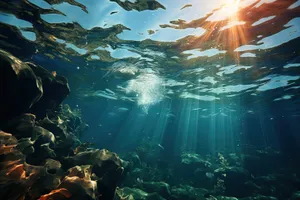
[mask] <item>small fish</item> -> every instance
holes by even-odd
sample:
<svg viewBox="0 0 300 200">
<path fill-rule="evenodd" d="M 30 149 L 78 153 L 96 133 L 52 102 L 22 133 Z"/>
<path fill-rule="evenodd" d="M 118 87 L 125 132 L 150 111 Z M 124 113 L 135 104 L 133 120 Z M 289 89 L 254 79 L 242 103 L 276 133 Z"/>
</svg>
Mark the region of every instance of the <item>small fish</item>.
<svg viewBox="0 0 300 200">
<path fill-rule="evenodd" d="M 228 116 L 228 115 L 222 112 L 221 111 L 220 115 L 225 117 Z"/>
<path fill-rule="evenodd" d="M 206 174 L 205 174 L 207 178 L 211 178 L 210 179 L 214 178 L 214 174 L 211 172 L 206 172 Z"/>
<path fill-rule="evenodd" d="M 139 178 L 137 178 L 137 182 L 139 183 L 143 183 L 143 180 Z"/>
<path fill-rule="evenodd" d="M 194 111 L 201 110 L 201 108 L 193 108 L 195 109 L 191 109 Z"/>
<path fill-rule="evenodd" d="M 162 149 L 163 151 L 164 149 L 164 147 L 160 144 L 158 144 L 158 147 Z"/>
<path fill-rule="evenodd" d="M 119 110 L 117 111 L 125 111 L 123 112 L 128 111 L 128 108 L 122 107 L 121 107 L 117 109 Z"/>
<path fill-rule="evenodd" d="M 118 13 L 118 11 L 114 11 L 109 14 L 112 15 Z"/>
<path fill-rule="evenodd" d="M 56 71 L 52 71 L 51 73 L 55 78 L 57 76 L 57 72 Z"/>
<path fill-rule="evenodd" d="M 114 94 L 116 93 L 111 90 L 107 88 L 105 90 L 110 93 L 113 94 Z"/>
<path fill-rule="evenodd" d="M 169 113 L 165 116 L 170 117 L 175 117 L 175 115 L 171 113 Z"/>
<path fill-rule="evenodd" d="M 147 30 L 148 34 L 151 35 L 155 33 L 155 31 L 153 30 Z"/>
<path fill-rule="evenodd" d="M 117 113 L 111 112 L 107 114 L 110 116 L 115 116 L 116 114 Z"/>
</svg>

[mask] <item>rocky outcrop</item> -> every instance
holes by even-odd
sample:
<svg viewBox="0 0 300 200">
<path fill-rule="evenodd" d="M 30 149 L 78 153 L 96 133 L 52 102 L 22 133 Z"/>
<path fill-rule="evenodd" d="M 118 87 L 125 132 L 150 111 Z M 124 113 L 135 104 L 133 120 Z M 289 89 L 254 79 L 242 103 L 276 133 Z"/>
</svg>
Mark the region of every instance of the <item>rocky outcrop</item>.
<svg viewBox="0 0 300 200">
<path fill-rule="evenodd" d="M 156 193 L 148 193 L 140 189 L 136 188 L 133 188 L 125 187 L 123 188 L 117 188 L 116 193 L 115 199 L 113 200 L 165 200 L 164 198 L 160 196 Z"/>
<path fill-rule="evenodd" d="M 191 186 L 187 185 L 178 185 L 180 186 L 175 186 L 171 188 L 171 192 L 174 199 L 183 199 L 190 200 L 194 199 L 205 200 L 207 196 L 208 190 L 201 188 L 195 188 Z"/>
<path fill-rule="evenodd" d="M 60 155 L 60 151 L 56 151 L 56 142 L 61 139 L 55 137 L 55 134 L 46 129 L 39 126 L 34 125 L 30 128 L 32 136 L 28 138 L 20 138 L 19 140 L 10 133 L 0 132 L 0 187 L 1 191 L 0 199 L 17 199 L 21 198 L 46 200 L 55 199 L 68 199 L 72 200 L 89 199 L 113 199 L 115 195 L 115 190 L 123 172 L 122 162 L 116 154 L 104 149 L 100 150 L 96 149 L 87 151 L 80 152 L 72 156 L 64 156 Z M 11 192 L 13 187 L 16 192 Z"/>
<path fill-rule="evenodd" d="M 40 119 L 46 117 L 46 115 L 47 111 L 52 110 L 55 108 L 57 108 L 68 95 L 70 92 L 70 88 L 69 88 L 67 79 L 65 77 L 57 75 L 55 71 L 52 73 L 45 69 L 40 66 L 36 65 L 32 63 L 26 63 L 40 79 L 42 83 L 43 90 L 43 94 L 39 101 L 34 104 L 33 105 L 30 110 L 30 112 L 35 114 L 39 120 Z"/>
<path fill-rule="evenodd" d="M 36 76 L 32 69 L 25 63 L 20 60 L 7 52 L 0 50 L 0 81 L 1 79 L 0 86 L 0 123 L 2 123 L 19 115 L 23 113 L 28 111 L 43 95 L 43 91 L 42 82 L 40 78 Z"/>
<path fill-rule="evenodd" d="M 87 199 L 94 200 L 98 199 L 111 200 L 115 197 L 115 190 L 123 172 L 122 162 L 118 155 L 109 151 L 89 148 L 89 144 L 82 144 L 78 138 L 87 127 L 80 117 L 80 112 L 69 107 L 60 105 L 70 91 L 66 79 L 48 71 L 42 67 L 29 63 L 24 63 L 6 52 L 0 50 L 1 68 L 1 93 L 7 98 L 1 98 L 1 106 L 0 115 L 1 119 L 0 144 L 0 199 L 17 199 L 40 200 L 63 199 L 74 200 Z"/>
<path fill-rule="evenodd" d="M 141 185 L 142 188 L 146 191 L 150 193 L 157 193 L 161 196 L 167 199 L 169 199 L 171 198 L 170 185 L 164 182 L 142 182 Z"/>
<path fill-rule="evenodd" d="M 1 64 L 0 69 L 0 93 L 2 98 L 0 100 L 0 127 L 8 121 L 24 113 L 29 112 L 35 114 L 39 119 L 45 117 L 47 111 L 56 108 L 66 97 L 70 91 L 68 84 L 67 79 L 61 76 L 56 75 L 56 73 L 51 73 L 42 67 L 29 63 L 25 63 L 7 52 L 0 50 L 0 60 Z"/>
</svg>

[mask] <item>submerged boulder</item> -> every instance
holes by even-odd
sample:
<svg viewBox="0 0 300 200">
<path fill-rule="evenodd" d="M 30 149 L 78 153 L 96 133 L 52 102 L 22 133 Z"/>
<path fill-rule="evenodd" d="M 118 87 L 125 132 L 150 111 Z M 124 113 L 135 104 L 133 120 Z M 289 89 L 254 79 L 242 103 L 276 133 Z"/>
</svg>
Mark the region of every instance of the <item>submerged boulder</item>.
<svg viewBox="0 0 300 200">
<path fill-rule="evenodd" d="M 116 187 L 118 182 L 121 178 L 123 171 L 122 162 L 118 155 L 105 149 L 99 150 L 100 149 L 89 150 L 91 151 L 80 152 L 73 156 L 65 158 L 63 166 L 68 168 L 72 166 L 88 165 L 92 165 L 92 171 L 98 178 L 97 182 L 98 192 L 102 195 L 103 199 L 112 199 L 114 196 Z"/>
<path fill-rule="evenodd" d="M 193 200 L 195 199 L 200 200 L 206 200 L 206 197 L 208 193 L 208 190 L 201 188 L 197 188 L 187 185 L 178 185 L 180 186 L 175 186 L 171 188 L 171 192 L 174 199 L 178 199 Z"/>
<path fill-rule="evenodd" d="M 210 168 L 212 164 L 209 161 L 203 160 L 199 154 L 191 153 L 183 153 L 181 156 L 181 163 L 184 165 L 194 167 L 195 169 L 199 168 L 203 168 L 205 169 Z"/>
<path fill-rule="evenodd" d="M 38 102 L 31 107 L 30 111 L 36 115 L 38 119 L 40 119 L 46 117 L 47 110 L 51 110 L 58 107 L 62 102 L 68 95 L 70 93 L 70 89 L 66 78 L 62 76 L 56 75 L 56 73 L 52 73 L 40 66 L 36 65 L 32 63 L 26 63 L 40 79 L 42 83 L 43 93 L 42 97 L 40 98 Z"/>
<path fill-rule="evenodd" d="M 156 193 L 147 193 L 141 189 L 135 188 L 123 187 L 125 188 L 117 188 L 116 190 L 116 194 L 114 200 L 164 200 L 164 198 L 160 196 Z"/>
<path fill-rule="evenodd" d="M 290 199 L 293 200 L 300 200 L 300 191 L 298 191 L 296 192 L 292 195 Z"/>
<path fill-rule="evenodd" d="M 41 97 L 43 93 L 42 82 L 40 78 L 36 76 L 33 70 L 25 63 L 20 60 L 9 53 L 2 50 L 0 50 L 0 81 L 0 92 L 1 96 L 0 101 L 0 122 L 3 123 L 23 113 L 28 111 Z"/>
<path fill-rule="evenodd" d="M 48 110 L 51 110 L 57 108 L 67 96 L 70 92 L 67 79 L 64 77 L 56 75 L 56 73 L 52 73 L 38 65 L 23 62 L 9 53 L 2 50 L 0 50 L 0 63 L 1 61 L 0 69 L 1 73 L 0 74 L 0 93 L 2 98 L 0 100 L 0 126 L 4 124 L 8 121 L 26 112 L 34 113 L 38 119 L 44 118 Z"/>
<path fill-rule="evenodd" d="M 167 199 L 170 199 L 171 195 L 170 188 L 169 184 L 168 184 L 164 182 L 142 182 L 141 184 L 143 189 L 148 192 L 152 193 L 155 192 L 162 196 L 163 197 Z"/>
<path fill-rule="evenodd" d="M 7 122 L 6 122 L 5 126 L 2 127 L 2 130 L 12 133 L 17 139 L 26 138 L 31 137 L 32 135 L 33 130 L 35 126 L 35 122 L 36 118 L 35 115 L 27 113 L 25 113 Z"/>
</svg>

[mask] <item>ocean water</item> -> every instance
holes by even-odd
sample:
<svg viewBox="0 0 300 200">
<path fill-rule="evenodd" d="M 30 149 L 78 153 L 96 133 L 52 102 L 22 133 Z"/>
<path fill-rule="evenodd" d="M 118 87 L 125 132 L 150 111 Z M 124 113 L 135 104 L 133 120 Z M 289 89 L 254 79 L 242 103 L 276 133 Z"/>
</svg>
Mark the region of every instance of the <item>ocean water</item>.
<svg viewBox="0 0 300 200">
<path fill-rule="evenodd" d="M 71 92 L 62 103 L 80 111 L 80 118 L 89 125 L 79 136 L 80 141 L 92 143 L 92 148 L 107 149 L 118 154 L 121 159 L 134 163 L 135 154 L 138 158 L 139 165 L 133 165 L 126 176 L 117 184 L 121 188 L 138 188 L 148 193 L 158 193 L 152 199 L 235 199 L 300 199 L 300 173 L 299 168 L 300 134 L 300 0 L 101 0 L 54 1 L 47 0 L 12 0 L 0 2 L 0 48 L 23 61 L 35 63 L 56 74 L 67 78 Z M 169 184 L 167 194 L 150 186 L 157 182 Z M 151 199 L 145 197 L 137 197 L 134 191 L 129 190 L 127 199 Z M 202 195 L 187 187 L 207 190 Z M 178 192 L 180 187 L 187 191 L 184 195 Z"/>
</svg>

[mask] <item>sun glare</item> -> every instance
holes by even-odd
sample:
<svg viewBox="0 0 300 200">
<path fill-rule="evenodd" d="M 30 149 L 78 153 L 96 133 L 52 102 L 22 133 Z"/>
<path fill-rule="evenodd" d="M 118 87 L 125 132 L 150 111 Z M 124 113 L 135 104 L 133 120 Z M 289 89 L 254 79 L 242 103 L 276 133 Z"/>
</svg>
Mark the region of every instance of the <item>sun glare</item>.
<svg viewBox="0 0 300 200">
<path fill-rule="evenodd" d="M 222 9 L 225 9 L 228 13 L 229 14 L 233 14 L 237 12 L 239 8 L 239 6 L 240 0 L 226 0 L 224 6 L 223 4 Z"/>
</svg>

